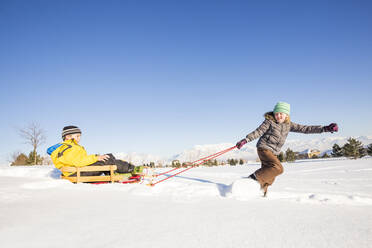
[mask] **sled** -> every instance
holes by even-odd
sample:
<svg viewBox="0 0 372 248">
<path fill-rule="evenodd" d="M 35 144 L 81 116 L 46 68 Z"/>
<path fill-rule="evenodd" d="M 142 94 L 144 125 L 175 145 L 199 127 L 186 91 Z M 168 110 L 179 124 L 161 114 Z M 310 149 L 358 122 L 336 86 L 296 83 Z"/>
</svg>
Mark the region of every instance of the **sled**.
<svg viewBox="0 0 372 248">
<path fill-rule="evenodd" d="M 60 178 L 68 180 L 73 183 L 80 183 L 85 182 L 83 183 L 89 182 L 93 183 L 100 182 L 110 182 L 112 183 L 117 182 L 124 181 L 128 179 L 129 178 L 124 175 L 116 174 L 114 173 L 118 166 L 114 165 L 107 165 L 103 166 L 95 166 L 75 167 L 65 166 L 60 169 L 62 173 L 65 172 L 72 173 L 76 173 L 76 176 L 71 176 L 67 177 L 62 174 Z M 109 175 L 95 176 L 83 176 L 82 177 L 81 172 L 102 172 L 105 171 L 109 171 L 110 173 Z"/>
</svg>

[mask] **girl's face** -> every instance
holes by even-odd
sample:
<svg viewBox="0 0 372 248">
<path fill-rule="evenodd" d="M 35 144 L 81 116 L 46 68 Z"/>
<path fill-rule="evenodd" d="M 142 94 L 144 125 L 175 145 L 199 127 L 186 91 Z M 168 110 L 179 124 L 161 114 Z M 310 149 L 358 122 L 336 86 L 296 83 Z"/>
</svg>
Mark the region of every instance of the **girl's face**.
<svg viewBox="0 0 372 248">
<path fill-rule="evenodd" d="M 287 117 L 287 114 L 279 112 L 278 112 L 276 113 L 275 114 L 275 119 L 276 119 L 278 123 L 283 123 Z"/>
</svg>

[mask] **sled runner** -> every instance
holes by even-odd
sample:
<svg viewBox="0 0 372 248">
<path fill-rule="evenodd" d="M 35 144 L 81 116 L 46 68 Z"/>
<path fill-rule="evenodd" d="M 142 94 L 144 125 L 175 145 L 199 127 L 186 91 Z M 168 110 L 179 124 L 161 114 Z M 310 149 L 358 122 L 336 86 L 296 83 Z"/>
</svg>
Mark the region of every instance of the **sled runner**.
<svg viewBox="0 0 372 248">
<path fill-rule="evenodd" d="M 143 177 L 140 175 L 134 175 L 134 176 L 128 173 L 128 176 L 124 175 L 122 175 L 124 179 L 117 182 L 114 183 L 117 183 L 125 184 L 140 183 L 142 181 Z M 95 184 L 98 185 L 103 184 L 107 184 L 111 182 L 103 181 L 101 182 L 91 182 L 91 184 Z"/>
</svg>

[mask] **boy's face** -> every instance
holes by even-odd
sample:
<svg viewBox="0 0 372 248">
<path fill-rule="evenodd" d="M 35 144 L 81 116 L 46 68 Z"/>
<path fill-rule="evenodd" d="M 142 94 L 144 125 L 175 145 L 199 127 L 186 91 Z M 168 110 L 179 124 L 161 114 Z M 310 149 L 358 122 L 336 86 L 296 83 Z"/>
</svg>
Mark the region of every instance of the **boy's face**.
<svg viewBox="0 0 372 248">
<path fill-rule="evenodd" d="M 283 123 L 287 117 L 287 114 L 279 112 L 278 112 L 276 113 L 275 114 L 275 119 L 276 119 L 278 123 Z"/>
<path fill-rule="evenodd" d="M 66 135 L 66 136 L 65 140 L 69 140 L 73 139 L 78 143 L 80 142 L 81 134 L 79 133 L 75 133 L 77 134 L 72 134 Z"/>
</svg>

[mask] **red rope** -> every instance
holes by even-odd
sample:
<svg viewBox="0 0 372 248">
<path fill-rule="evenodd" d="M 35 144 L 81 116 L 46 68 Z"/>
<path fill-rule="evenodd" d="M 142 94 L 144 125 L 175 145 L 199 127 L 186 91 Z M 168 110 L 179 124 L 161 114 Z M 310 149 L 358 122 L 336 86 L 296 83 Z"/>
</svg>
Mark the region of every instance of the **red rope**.
<svg viewBox="0 0 372 248">
<path fill-rule="evenodd" d="M 161 180 L 151 184 L 151 186 L 153 186 L 159 183 L 169 179 L 184 172 L 202 164 L 205 162 L 222 155 L 236 148 L 236 146 L 235 146 L 211 155 L 200 159 L 195 161 L 189 164 L 194 164 L 194 165 L 179 172 L 175 174 L 169 176 Z M 171 170 L 163 173 L 158 175 L 158 176 L 163 175 L 167 173 L 176 170 L 174 169 Z M 180 168 L 175 168 L 178 169 Z"/>
<path fill-rule="evenodd" d="M 208 156 L 202 158 L 195 161 L 188 163 L 191 164 L 189 165 L 194 164 L 200 161 L 207 161 L 216 157 L 213 157 L 217 155 L 219 156 L 235 148 L 236 146 L 233 147 L 229 148 L 224 150 Z M 155 177 L 161 176 L 162 175 L 167 174 L 173 171 L 180 169 L 181 168 L 175 168 L 170 170 L 156 175 Z"/>
</svg>

